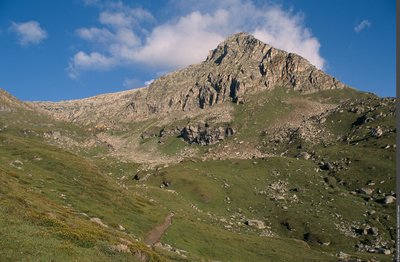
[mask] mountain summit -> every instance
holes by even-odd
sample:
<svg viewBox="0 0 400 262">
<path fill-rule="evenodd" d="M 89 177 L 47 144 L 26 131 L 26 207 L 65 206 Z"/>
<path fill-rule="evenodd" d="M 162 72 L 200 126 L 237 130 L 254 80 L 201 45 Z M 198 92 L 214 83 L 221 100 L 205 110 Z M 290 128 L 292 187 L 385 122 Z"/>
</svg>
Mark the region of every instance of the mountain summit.
<svg viewBox="0 0 400 262">
<path fill-rule="evenodd" d="M 179 71 L 170 74 L 155 81 L 149 86 L 146 98 L 147 103 L 154 112 L 177 110 L 190 111 L 215 105 L 226 101 L 241 102 L 243 94 L 273 89 L 278 86 L 292 89 L 307 93 L 330 89 L 343 89 L 344 85 L 332 77 L 319 70 L 305 59 L 298 55 L 277 49 L 266 44 L 246 33 L 239 33 L 229 37 L 210 52 L 206 60 L 200 64 L 191 66 Z M 165 101 L 160 105 L 160 98 Z M 167 95 L 161 96 L 160 91 Z"/>
<path fill-rule="evenodd" d="M 247 93 L 254 93 L 265 90 L 271 90 L 278 87 L 296 90 L 302 93 L 311 93 L 331 89 L 343 89 L 345 85 L 315 67 L 304 58 L 294 53 L 288 53 L 264 43 L 250 35 L 242 32 L 232 35 L 210 52 L 205 61 L 165 75 L 153 82 L 149 87 L 114 95 L 103 96 L 80 100 L 58 103 L 40 103 L 41 106 L 60 118 L 72 120 L 85 118 L 88 113 L 92 116 L 98 114 L 102 117 L 106 116 L 119 115 L 129 119 L 145 118 L 178 112 L 197 112 L 202 109 L 226 102 L 244 103 L 243 95 Z M 113 103 L 118 98 L 118 108 L 110 108 L 109 105 Z"/>
<path fill-rule="evenodd" d="M 341 89 L 345 86 L 334 78 L 319 70 L 303 57 L 293 53 L 288 53 L 264 43 L 249 34 L 243 32 L 230 36 L 208 55 L 206 62 L 213 62 L 220 67 L 230 69 L 234 72 L 237 72 L 237 76 L 241 78 L 244 88 L 248 85 L 254 89 L 271 89 L 277 86 L 289 87 L 302 92 L 315 92 L 320 90 L 335 89 Z M 234 67 L 229 68 L 229 65 L 236 65 L 236 71 Z"/>
</svg>

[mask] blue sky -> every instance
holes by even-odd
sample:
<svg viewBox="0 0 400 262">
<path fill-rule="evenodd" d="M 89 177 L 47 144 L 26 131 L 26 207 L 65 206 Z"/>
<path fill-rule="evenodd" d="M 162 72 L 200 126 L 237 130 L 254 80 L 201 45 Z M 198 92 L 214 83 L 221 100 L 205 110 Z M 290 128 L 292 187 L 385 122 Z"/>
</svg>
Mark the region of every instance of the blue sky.
<svg viewBox="0 0 400 262">
<path fill-rule="evenodd" d="M 361 90 L 375 93 L 381 96 L 395 96 L 395 0 L 325 0 L 225 0 L 215 1 L 211 0 L 197 1 L 191 0 L 139 1 L 77 0 L 0 0 L 0 87 L 23 100 L 48 100 L 55 101 L 80 98 L 144 86 L 164 73 L 204 60 L 211 49 L 228 36 L 236 32 L 247 31 L 263 41 L 279 48 L 302 55 L 315 65 L 349 85 Z"/>
</svg>

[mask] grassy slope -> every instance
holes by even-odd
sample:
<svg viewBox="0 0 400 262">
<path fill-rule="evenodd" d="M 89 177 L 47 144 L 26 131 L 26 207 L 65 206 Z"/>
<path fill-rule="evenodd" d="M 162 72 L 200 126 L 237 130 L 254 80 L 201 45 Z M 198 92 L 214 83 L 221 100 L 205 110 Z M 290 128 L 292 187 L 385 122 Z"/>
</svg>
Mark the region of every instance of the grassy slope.
<svg viewBox="0 0 400 262">
<path fill-rule="evenodd" d="M 153 176 L 146 182 L 137 182 L 130 179 L 139 166 L 104 157 L 100 158 L 92 156 L 104 150 L 101 146 L 94 150 L 78 151 L 71 153 L 46 144 L 38 134 L 51 130 L 66 132 L 80 142 L 91 136 L 78 127 L 55 122 L 25 111 L 0 115 L 0 124 L 9 126 L 0 133 L 0 234 L 0 259 L 9 260 L 32 257 L 32 260 L 66 260 L 75 259 L 82 261 L 130 260 L 135 258 L 130 255 L 111 251 L 110 246 L 121 243 L 120 237 L 133 241 L 131 251 L 140 250 L 158 259 L 158 255 L 133 239 L 140 239 L 170 211 L 175 213 L 173 223 L 161 241 L 189 252 L 189 260 L 213 259 L 235 261 L 336 261 L 335 256 L 340 250 L 361 258 L 377 257 L 380 261 L 389 261 L 391 256 L 357 253 L 354 248 L 357 241 L 338 232 L 334 224 L 366 223 L 378 227 L 383 239 L 390 239 L 390 228 L 395 226 L 395 214 L 394 207 L 370 201 L 366 203 L 362 196 L 349 194 L 349 191 L 362 187 L 368 180 L 387 181 L 379 186 L 385 193 L 394 190 L 394 149 L 380 149 L 381 144 L 393 144 L 395 133 L 379 139 L 362 141 L 356 146 L 344 142 L 334 146 L 313 148 L 325 160 L 334 161 L 345 156 L 356 159 L 347 171 L 335 174 L 326 171 L 316 172 L 317 162 L 296 159 L 291 156 L 252 160 L 233 160 L 198 162 L 189 161 L 158 170 L 149 170 Z M 247 98 L 248 103 L 236 107 L 234 124 L 240 139 L 256 144 L 260 141 L 260 130 L 279 117 L 283 116 L 290 110 L 282 100 L 298 94 L 286 94 L 279 90 L 272 93 Z M 287 189 L 299 188 L 300 192 L 286 191 L 288 198 L 298 197 L 299 201 L 271 200 L 269 186 L 276 181 L 287 181 Z M 336 123 L 338 118 L 344 118 L 340 125 L 327 126 L 340 135 L 350 132 L 355 114 L 333 116 L 326 123 Z M 183 142 L 176 138 L 171 138 L 162 145 L 156 145 L 165 155 L 172 155 L 182 150 Z M 263 231 L 246 226 L 243 222 L 248 219 L 259 219 L 267 224 L 276 237 L 260 237 Z M 349 95 L 341 91 L 328 91 L 307 96 L 336 103 Z M 91 217 L 100 217 L 110 228 L 102 228 L 80 213 L 85 213 Z M 183 259 L 171 253 L 157 250 L 159 254 L 174 260 Z M 172 181 L 171 191 L 159 187 L 164 179 Z M 373 217 L 364 216 L 367 210 L 376 210 L 378 214 Z M 326 179 L 333 176 L 347 183 L 336 183 Z M 119 223 L 127 229 L 126 233 L 118 231 Z M 331 242 L 330 246 L 322 246 L 317 242 Z M 393 125 L 394 118 L 387 123 L 375 123 L 385 125 Z M 304 242 L 306 233 L 313 237 Z M 350 93 L 353 98 L 358 93 Z M 374 168 L 369 166 L 374 161 Z"/>
<path fill-rule="evenodd" d="M 229 161 L 215 161 L 195 163 L 189 162 L 165 169 L 164 177 L 172 182 L 171 189 L 176 190 L 180 196 L 191 204 L 195 204 L 202 212 L 179 210 L 182 206 L 177 204 L 177 200 L 162 197 L 172 210 L 179 214 L 190 212 L 195 213 L 195 217 L 186 215 L 175 221 L 165 238 L 166 242 L 187 250 L 198 252 L 203 256 L 207 254 L 215 259 L 226 259 L 229 253 L 230 259 L 250 257 L 254 260 L 279 254 L 283 261 L 294 261 L 295 257 L 284 255 L 287 249 L 299 259 L 306 261 L 316 256 L 325 259 L 329 259 L 325 252 L 333 254 L 343 251 L 360 256 L 364 255 L 354 252 L 355 239 L 346 237 L 338 233 L 333 223 L 349 223 L 353 221 L 364 222 L 364 213 L 372 208 L 377 209 L 373 204 L 366 206 L 361 198 L 349 194 L 345 188 L 338 187 L 332 188 L 324 181 L 325 173 L 314 172 L 315 165 L 309 161 L 280 158 L 270 158 L 266 160 L 258 160 L 256 165 L 251 160 Z M 303 240 L 305 234 L 310 233 L 317 239 L 324 242 L 331 242 L 330 246 L 324 247 L 315 242 L 308 243 L 315 252 L 313 257 L 311 250 L 306 252 L 304 248 L 305 244 L 277 238 L 256 237 L 261 231 L 247 227 L 242 223 L 247 219 L 259 219 L 271 226 L 273 232 L 282 237 L 292 238 Z M 262 189 L 267 188 L 272 183 L 279 180 L 288 182 L 287 189 L 300 188 L 301 192 L 286 192 L 290 196 L 297 195 L 301 202 L 275 201 L 271 200 L 268 195 L 256 194 Z M 148 183 L 155 187 L 149 189 L 152 195 L 156 195 L 152 190 L 162 183 L 163 176 L 155 176 Z M 279 242 L 279 247 L 275 251 L 263 249 L 259 244 L 272 245 Z M 219 226 L 226 230 L 217 230 L 201 224 L 198 219 L 212 225 Z M 226 255 L 222 251 L 229 247 L 233 247 Z M 390 208 L 383 212 L 392 214 L 395 212 Z M 231 221 L 234 229 L 225 229 Z M 288 230 L 283 223 L 289 223 L 292 230 Z M 202 218 L 208 212 L 212 213 L 211 217 Z M 221 217 L 227 219 L 228 223 L 220 222 Z M 336 217 L 337 213 L 341 215 L 341 220 Z M 229 241 L 223 241 L 224 234 Z M 234 235 L 230 231 L 242 234 Z M 279 176 L 273 175 L 278 170 Z M 385 233 L 384 238 L 391 238 Z M 265 250 L 261 253 L 257 253 L 260 249 Z M 181 228 L 192 228 L 187 231 Z M 383 233 L 383 226 L 379 226 Z M 224 187 L 225 183 L 230 187 Z"/>
<path fill-rule="evenodd" d="M 130 246 L 132 252 L 138 251 L 147 253 L 157 259 L 157 255 L 135 239 L 141 239 L 155 225 L 162 221 L 167 211 L 161 210 L 145 199 L 123 188 L 111 177 L 107 176 L 110 166 L 109 162 L 106 170 L 81 156 L 61 149 L 44 142 L 42 134 L 48 131 L 59 131 L 81 142 L 91 136 L 77 126 L 56 122 L 30 111 L 18 109 L 13 112 L 0 115 L 0 178 L 0 229 L 0 260 L 17 260 L 23 258 L 28 258 L 33 261 L 58 260 L 56 261 L 76 259 L 82 261 L 131 260 L 136 258 L 131 255 L 113 251 L 111 246 L 121 243 L 120 237 L 133 242 Z M 110 227 L 104 228 L 90 221 L 94 217 L 99 218 Z M 126 228 L 125 233 L 118 230 L 120 224 Z M 91 153 L 84 150 L 77 152 L 87 155 Z"/>
<path fill-rule="evenodd" d="M 257 160 L 255 165 L 251 160 L 221 161 L 211 161 L 203 163 L 189 162 L 165 169 L 166 175 L 152 178 L 149 183 L 154 186 L 160 185 L 165 178 L 172 181 L 172 189 L 176 190 L 183 198 L 193 203 L 205 212 L 210 212 L 218 217 L 227 218 L 237 215 L 238 208 L 248 218 L 255 218 L 263 220 L 280 236 L 303 240 L 307 233 L 313 237 L 309 242 L 313 249 L 333 254 L 343 251 L 361 257 L 378 256 L 380 260 L 391 260 L 388 256 L 366 254 L 356 252 L 354 246 L 360 241 L 338 232 L 337 226 L 362 228 L 365 224 L 378 227 L 382 239 L 389 241 L 395 224 L 395 214 L 394 205 L 386 205 L 373 201 L 366 202 L 363 195 L 351 195 L 350 191 L 362 188 L 371 180 L 375 182 L 385 181 L 376 188 L 387 194 L 395 190 L 395 149 L 382 149 L 387 144 L 393 144 L 395 140 L 395 132 L 378 139 L 368 139 L 356 145 L 340 143 L 326 147 L 322 145 L 308 145 L 310 150 L 320 157 L 315 161 L 296 160 L 295 158 L 270 158 L 266 160 Z M 301 97 L 294 93 L 287 94 L 280 90 L 248 98 L 248 103 L 236 107 L 235 119 L 233 123 L 239 132 L 238 139 L 258 143 L 263 128 L 278 118 L 284 116 L 291 110 L 284 102 L 288 97 Z M 271 201 L 266 195 L 257 195 L 256 191 L 278 180 L 288 181 L 288 188 L 301 188 L 303 192 L 295 194 L 300 198 L 300 203 L 292 204 Z M 345 111 L 341 113 L 335 113 L 327 118 L 327 128 L 333 135 L 342 136 L 354 132 L 352 125 L 360 115 Z M 373 95 L 361 93 L 351 89 L 333 90 L 303 96 L 326 103 L 339 103 L 349 99 L 374 98 Z M 318 161 L 336 161 L 345 157 L 354 160 L 347 170 L 335 173 L 326 171 L 314 172 L 319 168 Z M 395 120 L 393 116 L 374 122 L 374 126 L 380 125 L 389 128 L 394 126 Z M 196 239 L 188 233 L 186 244 L 180 241 L 182 247 L 191 248 L 187 243 L 195 243 Z M 173 244 L 184 233 L 180 230 L 176 237 L 167 235 L 166 240 Z M 289 150 L 291 157 L 304 149 L 300 150 L 294 147 L 299 143 L 294 143 Z M 199 242 L 196 246 L 210 245 L 210 249 L 216 242 L 210 240 L 209 243 Z M 374 209 L 379 215 L 367 216 L 366 212 Z M 241 228 L 239 232 L 256 233 L 247 228 Z M 322 246 L 317 242 L 331 242 L 330 246 Z M 273 171 L 280 171 L 280 177 L 273 177 Z M 359 134 L 360 138 L 368 132 L 364 130 Z M 295 230 L 286 230 L 287 223 Z M 223 187 L 224 183 L 230 184 L 228 188 Z M 241 256 L 239 251 L 232 256 Z M 383 108 L 383 113 L 387 113 L 387 108 Z M 177 222 L 172 228 L 178 227 Z M 231 222 L 237 222 L 236 218 Z M 228 241 L 233 244 L 234 240 Z"/>
</svg>

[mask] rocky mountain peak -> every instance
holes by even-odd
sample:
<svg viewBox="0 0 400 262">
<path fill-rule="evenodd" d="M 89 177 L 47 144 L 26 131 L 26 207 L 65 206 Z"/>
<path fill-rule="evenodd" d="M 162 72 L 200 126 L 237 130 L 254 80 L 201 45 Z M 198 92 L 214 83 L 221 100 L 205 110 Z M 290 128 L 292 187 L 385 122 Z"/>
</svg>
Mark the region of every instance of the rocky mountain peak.
<svg viewBox="0 0 400 262">
<path fill-rule="evenodd" d="M 180 112 L 184 114 L 199 112 L 204 109 L 220 104 L 232 102 L 237 103 L 244 103 L 246 94 L 259 92 L 265 90 L 270 90 L 278 87 L 296 90 L 302 93 L 310 93 L 330 89 L 343 89 L 345 85 L 318 69 L 301 56 L 278 49 L 264 43 L 247 33 L 241 32 L 229 37 L 210 52 L 207 58 L 204 62 L 165 75 L 153 82 L 150 86 L 125 95 L 122 100 L 118 100 L 118 108 L 109 108 L 113 101 L 107 101 L 107 97 L 102 97 L 100 102 L 96 99 L 96 107 L 86 106 L 91 100 L 86 98 L 85 103 L 78 102 L 59 104 L 41 104 L 40 106 L 64 118 L 94 122 L 93 115 L 115 119 L 117 115 L 126 120 L 149 118 L 153 116 L 169 115 L 174 112 Z M 109 95 L 110 100 L 115 96 Z M 101 107 L 101 114 L 98 113 Z"/>
<path fill-rule="evenodd" d="M 221 46 L 226 46 L 231 49 L 239 51 L 244 52 L 257 46 L 258 45 L 264 45 L 266 44 L 257 39 L 252 35 L 246 32 L 241 32 L 232 35 L 228 37 L 222 42 L 218 45 L 216 49 L 217 49 Z"/>
<path fill-rule="evenodd" d="M 206 61 L 212 61 L 216 63 L 216 64 L 220 64 L 225 57 L 235 57 L 239 55 L 249 55 L 258 48 L 258 51 L 261 53 L 263 48 L 270 47 L 257 39 L 253 36 L 245 32 L 241 32 L 233 35 L 229 37 L 224 41 L 218 45 L 216 49 L 210 51 Z"/>
</svg>

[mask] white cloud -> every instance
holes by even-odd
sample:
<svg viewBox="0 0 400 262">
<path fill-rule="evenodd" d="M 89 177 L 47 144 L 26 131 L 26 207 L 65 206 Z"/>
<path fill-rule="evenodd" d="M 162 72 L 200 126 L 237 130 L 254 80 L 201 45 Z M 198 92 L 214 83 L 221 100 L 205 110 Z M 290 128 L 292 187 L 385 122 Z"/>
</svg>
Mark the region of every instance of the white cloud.
<svg viewBox="0 0 400 262">
<path fill-rule="evenodd" d="M 79 51 L 74 57 L 74 62 L 81 67 L 94 67 L 97 69 L 106 69 L 111 66 L 113 65 L 114 61 L 113 59 L 96 52 L 93 52 L 89 54 L 83 53 L 85 52 Z"/>
<path fill-rule="evenodd" d="M 358 33 L 367 28 L 371 27 L 371 25 L 372 25 L 370 21 L 366 20 L 364 20 L 360 22 L 354 29 L 354 31 Z"/>
<path fill-rule="evenodd" d="M 155 79 L 151 79 L 149 80 L 144 82 L 145 87 L 146 86 L 149 86 L 151 84 L 155 81 Z"/>
<path fill-rule="evenodd" d="M 139 49 L 133 50 L 129 58 L 149 65 L 171 69 L 183 67 L 193 63 L 199 62 L 205 59 L 209 50 L 215 48 L 219 42 L 223 41 L 226 37 L 213 29 L 224 25 L 229 22 L 227 18 L 227 11 L 220 10 L 211 15 L 198 12 L 194 12 L 186 16 L 182 17 L 175 23 L 169 23 L 156 27 L 147 38 L 144 44 Z"/>
<path fill-rule="evenodd" d="M 258 26 L 253 32 L 254 36 L 264 42 L 281 49 L 302 55 L 318 68 L 323 68 L 325 62 L 319 53 L 320 44 L 317 38 L 313 37 L 309 29 L 305 28 L 302 22 L 303 19 L 301 15 L 293 15 L 282 10 L 282 9 L 274 7 L 269 9 L 265 12 L 265 17 L 266 23 L 261 26 Z"/>
<path fill-rule="evenodd" d="M 102 12 L 99 19 L 102 24 L 109 25 L 117 27 L 126 27 L 130 26 L 131 22 L 131 18 L 127 16 L 123 13 L 118 12 L 114 13 L 108 12 Z"/>
<path fill-rule="evenodd" d="M 102 28 L 97 28 L 93 27 L 91 28 L 81 28 L 76 30 L 76 32 L 82 39 L 95 43 L 99 43 L 104 44 L 109 42 L 113 37 L 113 33 L 111 33 L 108 29 Z"/>
<path fill-rule="evenodd" d="M 156 21 L 147 10 L 129 8 L 119 3 L 119 7 L 105 8 L 100 12 L 99 22 L 103 26 L 98 28 L 79 29 L 78 35 L 83 39 L 90 41 L 95 41 L 104 43 L 100 52 L 104 56 L 113 61 L 109 67 L 133 64 L 139 64 L 153 67 L 160 71 L 172 70 L 200 62 L 206 58 L 208 51 L 214 48 L 229 35 L 242 31 L 246 31 L 252 34 L 257 38 L 277 48 L 300 54 L 319 68 L 323 68 L 325 62 L 319 53 L 320 45 L 319 41 L 305 25 L 303 15 L 286 10 L 276 5 L 256 6 L 251 0 L 222 0 L 217 2 L 209 0 L 204 0 L 201 4 L 189 6 L 185 2 L 181 2 L 184 11 L 183 15 L 172 18 L 147 30 L 143 24 L 149 21 Z M 69 67 L 80 70 L 73 59 Z M 88 66 L 84 69 L 97 69 L 94 63 L 92 68 Z"/>
<path fill-rule="evenodd" d="M 12 24 L 10 28 L 10 30 L 16 33 L 18 38 L 19 43 L 21 46 L 36 45 L 43 41 L 43 40 L 47 38 L 47 32 L 43 29 L 41 28 L 39 23 L 36 21 L 30 21 L 22 23 L 12 22 Z"/>
<path fill-rule="evenodd" d="M 80 28 L 76 30 L 77 35 L 84 40 L 91 42 L 97 45 L 109 45 L 118 43 L 124 45 L 129 46 L 133 46 L 137 45 L 141 40 L 136 36 L 132 30 L 123 27 L 118 29 L 112 33 L 108 29 L 104 28 L 99 28 L 93 27 L 91 28 Z"/>
<path fill-rule="evenodd" d="M 117 30 L 115 34 L 115 40 L 116 42 L 126 46 L 131 47 L 137 46 L 140 42 L 140 40 L 136 34 L 133 31 L 126 28 L 121 28 Z"/>
<path fill-rule="evenodd" d="M 151 21 L 155 18 L 149 12 L 141 8 L 129 8 L 124 6 L 121 4 L 119 5 L 114 5 L 113 8 L 115 10 L 109 11 L 109 10 L 101 12 L 99 18 L 99 22 L 104 25 L 111 26 L 115 28 L 119 28 L 123 27 L 130 28 L 138 25 L 142 21 Z"/>
<path fill-rule="evenodd" d="M 86 52 L 79 51 L 71 60 L 67 69 L 69 75 L 72 79 L 79 77 L 79 71 L 91 69 L 92 70 L 105 70 L 110 68 L 115 65 L 117 61 L 112 57 L 107 57 L 97 52 L 93 52 L 89 54 L 85 53 Z"/>
</svg>

